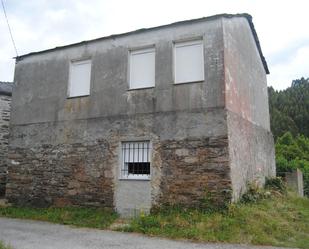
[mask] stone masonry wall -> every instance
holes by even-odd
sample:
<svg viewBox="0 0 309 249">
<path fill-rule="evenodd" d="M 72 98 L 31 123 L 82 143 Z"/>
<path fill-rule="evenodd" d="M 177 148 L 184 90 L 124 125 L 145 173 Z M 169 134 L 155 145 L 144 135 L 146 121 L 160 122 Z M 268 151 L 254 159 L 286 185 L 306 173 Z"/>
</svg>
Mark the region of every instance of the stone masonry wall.
<svg viewBox="0 0 309 249">
<path fill-rule="evenodd" d="M 224 110 L 219 108 L 206 111 L 174 112 L 128 116 L 119 116 L 108 118 L 94 118 L 94 119 L 21 125 L 11 125 L 12 133 L 10 137 L 9 170 L 6 198 L 15 205 L 44 206 L 80 205 L 110 207 L 120 210 L 149 207 L 167 203 L 189 205 L 200 203 L 209 190 L 217 199 L 230 189 L 227 146 L 226 114 Z M 144 191 L 134 190 L 134 194 L 141 193 L 135 200 L 132 196 L 132 189 L 136 188 L 137 184 L 132 181 L 119 180 L 119 171 L 121 151 L 121 141 L 135 141 L 137 140 L 149 140 L 152 144 L 152 151 L 151 180 L 138 182 L 138 187 Z M 182 127 L 190 127 L 188 130 Z"/>
<path fill-rule="evenodd" d="M 7 187 L 6 196 L 9 201 L 18 205 L 26 205 L 39 207 L 54 206 L 68 206 L 77 205 L 90 206 L 113 207 L 113 174 L 112 169 L 114 154 L 109 152 L 113 150 L 108 142 L 104 140 L 98 140 L 93 143 L 84 144 L 78 143 L 72 144 L 50 145 L 45 145 L 28 148 L 15 148 L 9 155 L 10 162 L 9 171 L 10 172 Z"/>
<path fill-rule="evenodd" d="M 54 145 L 44 145 L 27 148 L 11 148 L 9 156 L 9 176 L 6 194 L 8 201 L 17 205 L 41 207 L 54 206 L 91 206 L 115 208 L 114 194 L 115 190 L 115 178 L 119 154 L 119 142 L 101 139 L 94 142 Z M 169 204 L 170 205 L 176 204 L 184 206 L 199 206 L 203 204 L 206 198 L 210 197 L 213 202 L 218 205 L 231 200 L 231 186 L 227 136 L 216 136 L 215 137 L 193 138 L 173 140 L 156 141 L 154 144 L 151 185 L 152 206 Z"/>
<path fill-rule="evenodd" d="M 217 205 L 219 205 L 231 200 L 232 189 L 230 175 L 228 148 L 228 141 L 226 136 L 220 136 L 218 137 L 208 137 L 197 139 L 188 139 L 177 141 L 171 140 L 162 142 L 161 150 L 162 170 L 161 193 L 160 204 L 170 204 L 168 205 L 179 204 L 186 206 L 198 206 L 203 204 L 207 199 Z"/>
<path fill-rule="evenodd" d="M 7 175 L 7 156 L 8 148 L 9 128 L 10 112 L 11 98 L 10 96 L 2 95 L 0 95 L 0 197 L 5 195 L 5 187 Z"/>
</svg>

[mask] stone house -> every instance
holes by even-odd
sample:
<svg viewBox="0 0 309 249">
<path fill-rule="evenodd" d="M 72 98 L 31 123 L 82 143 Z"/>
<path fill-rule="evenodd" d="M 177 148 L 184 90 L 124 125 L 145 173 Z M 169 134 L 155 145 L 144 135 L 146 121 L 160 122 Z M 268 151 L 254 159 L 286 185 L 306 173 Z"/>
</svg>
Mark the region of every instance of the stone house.
<svg viewBox="0 0 309 249">
<path fill-rule="evenodd" d="M 223 14 L 115 35 L 23 55 L 16 58 L 15 81 L 16 87 L 13 92 L 9 162 L 9 175 L 6 196 L 9 201 L 19 205 L 50 206 L 77 205 L 110 207 L 125 215 L 131 214 L 138 210 L 146 211 L 155 206 L 163 204 L 193 206 L 201 205 L 206 196 L 219 205 L 227 201 L 237 201 L 244 192 L 249 181 L 263 184 L 265 177 L 275 175 L 274 149 L 273 138 L 270 130 L 266 76 L 268 70 L 250 14 Z"/>
<path fill-rule="evenodd" d="M 4 196 L 5 194 L 5 188 L 7 176 L 7 160 L 8 146 L 9 130 L 10 108 L 12 92 L 13 83 L 9 82 L 1 82 L 0 80 L 0 198 Z"/>
</svg>

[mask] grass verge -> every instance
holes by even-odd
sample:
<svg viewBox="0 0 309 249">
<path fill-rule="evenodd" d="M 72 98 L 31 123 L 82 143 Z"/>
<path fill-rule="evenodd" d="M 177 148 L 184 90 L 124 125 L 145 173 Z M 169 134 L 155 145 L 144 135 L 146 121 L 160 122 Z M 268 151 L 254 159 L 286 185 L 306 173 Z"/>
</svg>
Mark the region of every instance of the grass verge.
<svg viewBox="0 0 309 249">
<path fill-rule="evenodd" d="M 2 241 L 0 241 L 0 249 L 14 249 L 10 246 L 3 243 L 5 242 Z"/>
<path fill-rule="evenodd" d="M 227 210 L 219 212 L 204 212 L 200 210 L 177 208 L 170 208 L 162 209 L 152 214 L 145 216 L 143 215 L 132 220 L 129 225 L 118 230 L 130 232 L 138 232 L 146 234 L 172 238 L 187 239 L 198 241 L 236 243 L 292 247 L 309 248 L 309 198 L 298 198 L 290 192 L 287 196 L 279 195 L 251 203 L 242 203 L 231 205 Z"/>
<path fill-rule="evenodd" d="M 116 219 L 118 217 L 116 213 L 112 211 L 107 209 L 91 208 L 71 207 L 57 208 L 40 208 L 18 207 L 9 207 L 1 208 L 0 206 L 0 216 L 5 217 L 26 219 L 30 219 L 62 224 L 71 225 L 79 227 L 85 227 L 103 229 L 109 227 Z"/>
</svg>

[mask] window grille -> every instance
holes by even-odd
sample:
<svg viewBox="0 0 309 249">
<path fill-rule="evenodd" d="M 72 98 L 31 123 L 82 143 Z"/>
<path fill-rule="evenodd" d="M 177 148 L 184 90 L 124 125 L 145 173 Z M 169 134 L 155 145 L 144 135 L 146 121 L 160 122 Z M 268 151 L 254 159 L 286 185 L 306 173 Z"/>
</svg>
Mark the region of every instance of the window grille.
<svg viewBox="0 0 309 249">
<path fill-rule="evenodd" d="M 139 141 L 135 142 L 122 142 L 122 161 L 121 174 L 121 178 L 134 179 L 149 179 L 150 175 L 150 161 L 151 149 L 149 141 Z"/>
</svg>

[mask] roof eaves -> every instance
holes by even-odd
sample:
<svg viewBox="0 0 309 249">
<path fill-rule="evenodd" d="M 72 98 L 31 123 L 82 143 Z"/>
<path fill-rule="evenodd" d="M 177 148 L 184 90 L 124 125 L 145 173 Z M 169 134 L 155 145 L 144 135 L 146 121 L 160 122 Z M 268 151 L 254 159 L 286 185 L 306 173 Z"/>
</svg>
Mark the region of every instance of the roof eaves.
<svg viewBox="0 0 309 249">
<path fill-rule="evenodd" d="M 219 14 L 211 16 L 188 20 L 181 21 L 168 24 L 149 28 L 144 28 L 124 33 L 119 34 L 115 34 L 90 40 L 87 40 L 79 42 L 53 48 L 35 52 L 33 52 L 15 57 L 16 61 L 22 60 L 23 58 L 34 55 L 50 52 L 57 50 L 78 46 L 84 45 L 102 40 L 113 39 L 133 34 L 138 34 L 144 32 L 151 31 L 167 27 L 177 26 L 180 25 L 203 21 L 208 21 L 213 20 L 224 17 L 225 18 L 242 17 L 246 18 L 248 22 L 252 32 L 261 59 L 265 70 L 266 74 L 269 74 L 269 71 L 267 63 L 263 54 L 257 34 L 252 21 L 252 16 L 246 13 L 238 14 L 229 14 L 223 13 L 225 14 Z"/>
<path fill-rule="evenodd" d="M 13 83 L 11 82 L 0 82 L 0 95 L 12 96 Z"/>
<path fill-rule="evenodd" d="M 258 36 L 256 31 L 252 20 L 252 16 L 248 14 L 243 14 L 243 16 L 247 19 L 253 35 L 261 60 L 265 70 L 266 74 L 270 74 L 270 72 L 265 58 L 262 51 Z"/>
</svg>

